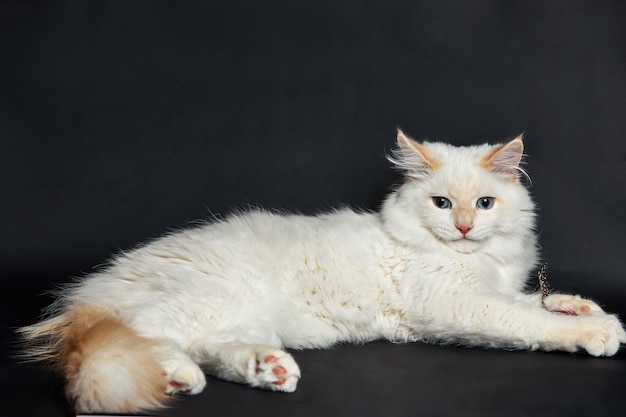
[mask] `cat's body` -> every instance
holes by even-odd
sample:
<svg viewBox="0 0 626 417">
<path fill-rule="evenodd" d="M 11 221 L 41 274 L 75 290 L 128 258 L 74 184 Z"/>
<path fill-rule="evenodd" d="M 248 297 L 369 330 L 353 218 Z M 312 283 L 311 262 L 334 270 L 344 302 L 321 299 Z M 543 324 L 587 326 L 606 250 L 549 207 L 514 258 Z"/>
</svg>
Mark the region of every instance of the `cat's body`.
<svg viewBox="0 0 626 417">
<path fill-rule="evenodd" d="M 387 198 L 380 213 L 357 213 L 347 209 L 312 217 L 253 211 L 168 236 L 116 258 L 108 268 L 91 276 L 69 289 L 59 302 L 51 318 L 21 331 L 33 342 L 31 357 L 53 359 L 68 378 L 67 394 L 80 411 L 134 411 L 161 405 L 167 393 L 199 393 L 205 386 L 204 373 L 268 389 L 293 391 L 301 374 L 296 363 L 282 348 L 326 347 L 338 342 L 360 342 L 383 338 L 395 341 L 431 340 L 517 348 L 573 351 L 581 348 L 593 355 L 614 355 L 626 337 L 618 318 L 604 313 L 595 303 L 576 297 L 552 294 L 542 305 L 541 296 L 522 292 L 537 261 L 533 204 L 525 188 L 519 183 L 517 171 L 523 148 L 519 137 L 505 145 L 461 148 L 435 143 L 418 144 L 399 133 L 394 163 L 405 172 L 406 182 Z M 573 311 L 579 316 L 556 314 L 548 310 Z"/>
</svg>

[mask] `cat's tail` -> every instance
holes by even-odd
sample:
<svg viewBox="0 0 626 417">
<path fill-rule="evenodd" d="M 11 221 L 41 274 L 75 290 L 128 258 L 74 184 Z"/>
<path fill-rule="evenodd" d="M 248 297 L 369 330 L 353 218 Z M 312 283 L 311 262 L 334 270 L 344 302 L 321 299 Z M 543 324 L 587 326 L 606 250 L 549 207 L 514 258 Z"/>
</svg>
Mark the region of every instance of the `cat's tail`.
<svg viewBox="0 0 626 417">
<path fill-rule="evenodd" d="M 72 307 L 63 313 L 34 325 L 19 329 L 26 342 L 24 356 L 26 360 L 48 362 L 64 375 L 66 382 L 66 395 L 77 411 L 87 413 L 99 412 L 112 413 L 132 413 L 165 406 L 167 398 L 165 391 L 167 383 L 165 373 L 156 358 L 156 343 L 144 337 L 125 325 L 112 313 L 101 308 L 83 305 Z"/>
</svg>

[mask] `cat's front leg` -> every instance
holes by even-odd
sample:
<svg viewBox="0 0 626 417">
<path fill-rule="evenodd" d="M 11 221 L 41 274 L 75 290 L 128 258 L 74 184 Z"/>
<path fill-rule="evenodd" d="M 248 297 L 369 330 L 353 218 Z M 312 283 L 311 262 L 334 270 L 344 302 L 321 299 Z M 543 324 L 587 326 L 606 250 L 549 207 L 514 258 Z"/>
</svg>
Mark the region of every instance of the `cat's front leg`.
<svg viewBox="0 0 626 417">
<path fill-rule="evenodd" d="M 617 316 L 608 314 L 582 314 L 577 316 L 552 313 L 540 304 L 517 298 L 509 298 L 494 294 L 476 294 L 467 294 L 460 300 L 455 297 L 443 299 L 437 304 L 438 308 L 430 315 L 431 325 L 436 323 L 436 327 L 426 332 L 437 337 L 443 334 L 449 335 L 452 340 L 456 337 L 474 344 L 479 344 L 497 347 L 514 347 L 547 350 L 558 350 L 572 352 L 582 349 L 594 356 L 612 356 L 618 351 L 621 343 L 626 343 L 626 333 Z"/>
</svg>

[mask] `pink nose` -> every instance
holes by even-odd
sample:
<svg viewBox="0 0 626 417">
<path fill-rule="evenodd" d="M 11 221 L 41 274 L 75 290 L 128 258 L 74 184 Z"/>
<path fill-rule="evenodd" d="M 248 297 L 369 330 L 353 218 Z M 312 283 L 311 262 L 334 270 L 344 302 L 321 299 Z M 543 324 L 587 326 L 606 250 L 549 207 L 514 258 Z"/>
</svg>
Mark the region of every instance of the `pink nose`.
<svg viewBox="0 0 626 417">
<path fill-rule="evenodd" d="M 456 228 L 464 235 L 466 235 L 472 228 L 472 226 L 457 225 Z"/>
</svg>

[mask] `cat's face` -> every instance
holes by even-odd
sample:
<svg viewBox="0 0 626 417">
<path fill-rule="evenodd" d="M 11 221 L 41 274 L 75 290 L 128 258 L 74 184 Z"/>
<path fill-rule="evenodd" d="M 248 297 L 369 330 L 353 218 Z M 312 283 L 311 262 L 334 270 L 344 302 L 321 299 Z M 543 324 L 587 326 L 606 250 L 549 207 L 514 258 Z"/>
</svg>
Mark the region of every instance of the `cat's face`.
<svg viewBox="0 0 626 417">
<path fill-rule="evenodd" d="M 521 139 L 517 138 L 507 144 L 499 146 L 456 147 L 439 143 L 428 143 L 418 144 L 399 133 L 399 150 L 392 159 L 406 174 L 406 182 L 398 191 L 394 199 L 385 205 L 390 208 L 385 216 L 387 222 L 393 223 L 394 233 L 408 243 L 422 246 L 426 244 L 431 246 L 442 244 L 459 253 L 467 254 L 475 252 L 492 241 L 493 237 L 503 237 L 517 233 L 516 228 L 532 228 L 532 203 L 525 188 L 518 182 L 517 171 L 523 148 Z"/>
<path fill-rule="evenodd" d="M 419 184 L 415 184 L 414 196 L 418 209 L 415 214 L 419 219 L 421 224 L 439 241 L 460 253 L 472 253 L 478 249 L 496 233 L 502 230 L 502 225 L 509 221 L 510 211 L 507 206 L 511 203 L 511 196 L 507 195 L 506 187 L 499 187 L 485 174 L 467 167 L 454 166 L 449 169 L 443 168 L 429 179 Z"/>
</svg>

